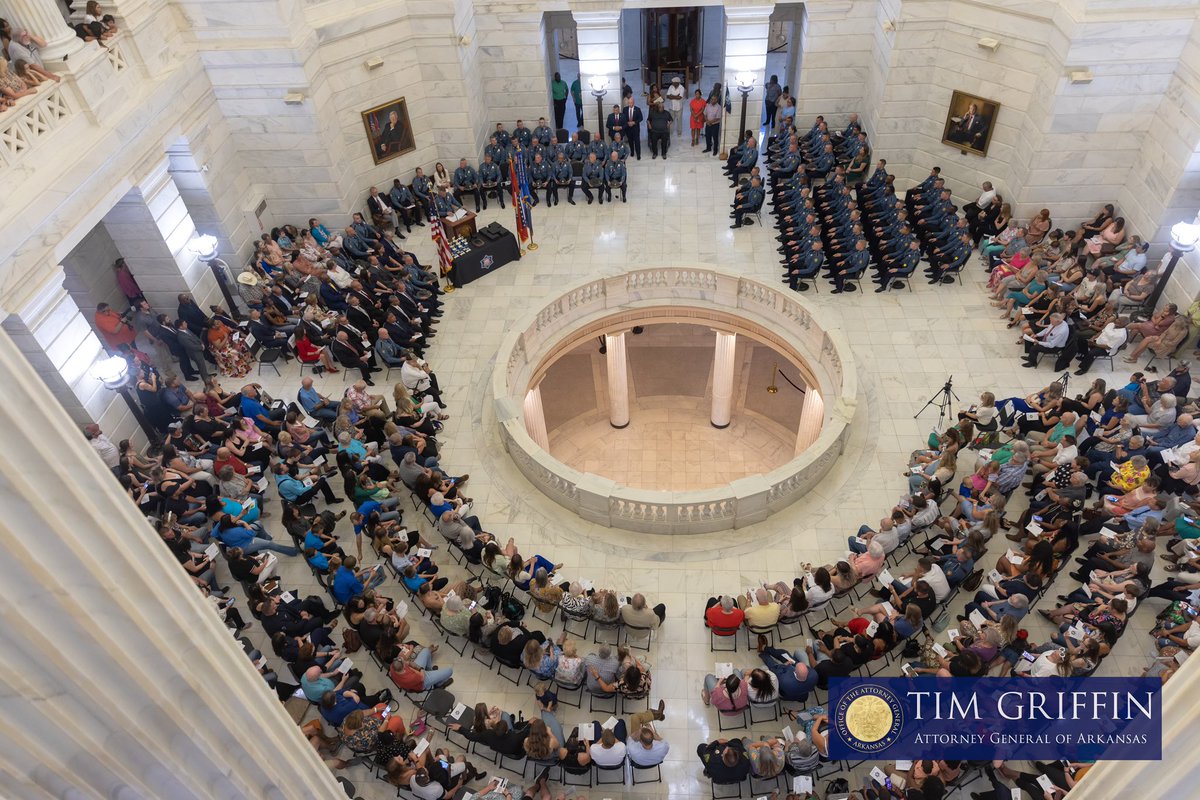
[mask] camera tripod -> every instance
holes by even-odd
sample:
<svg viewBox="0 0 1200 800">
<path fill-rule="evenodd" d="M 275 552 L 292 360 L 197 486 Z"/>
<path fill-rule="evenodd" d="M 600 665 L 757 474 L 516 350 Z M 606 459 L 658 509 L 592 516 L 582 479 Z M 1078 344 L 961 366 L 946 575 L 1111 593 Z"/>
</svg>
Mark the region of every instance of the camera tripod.
<svg viewBox="0 0 1200 800">
<path fill-rule="evenodd" d="M 946 418 L 949 414 L 952 403 L 959 400 L 958 396 L 954 393 L 952 385 L 953 378 L 952 374 L 945 383 L 940 392 L 931 397 L 912 418 L 917 419 L 927 408 L 936 407 L 939 412 L 937 427 L 938 432 L 942 429 Z"/>
</svg>

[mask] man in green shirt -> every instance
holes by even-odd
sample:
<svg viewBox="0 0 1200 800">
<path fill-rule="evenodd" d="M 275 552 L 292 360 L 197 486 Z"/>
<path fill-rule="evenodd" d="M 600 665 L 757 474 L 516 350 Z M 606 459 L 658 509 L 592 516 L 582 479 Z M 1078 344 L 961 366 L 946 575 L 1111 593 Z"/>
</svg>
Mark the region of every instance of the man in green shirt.
<svg viewBox="0 0 1200 800">
<path fill-rule="evenodd" d="M 553 77 L 551 87 L 553 102 L 556 125 L 556 130 L 563 128 L 565 117 L 566 102 L 568 94 L 568 85 L 562 79 L 560 73 L 556 72 Z"/>
<path fill-rule="evenodd" d="M 574 103 L 577 120 L 577 127 L 582 129 L 584 125 L 583 116 L 583 111 L 582 90 L 580 78 L 576 77 L 570 87 L 572 98 Z"/>
</svg>

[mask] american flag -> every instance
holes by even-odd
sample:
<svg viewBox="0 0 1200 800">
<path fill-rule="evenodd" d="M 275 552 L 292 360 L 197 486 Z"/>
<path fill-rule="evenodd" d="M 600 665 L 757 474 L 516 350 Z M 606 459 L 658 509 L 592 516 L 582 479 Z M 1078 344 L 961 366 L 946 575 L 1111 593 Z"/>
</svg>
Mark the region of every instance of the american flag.
<svg viewBox="0 0 1200 800">
<path fill-rule="evenodd" d="M 448 275 L 453 266 L 453 259 L 446 234 L 440 219 L 431 204 L 429 212 L 431 229 L 431 237 L 438 255 L 442 276 Z"/>
</svg>

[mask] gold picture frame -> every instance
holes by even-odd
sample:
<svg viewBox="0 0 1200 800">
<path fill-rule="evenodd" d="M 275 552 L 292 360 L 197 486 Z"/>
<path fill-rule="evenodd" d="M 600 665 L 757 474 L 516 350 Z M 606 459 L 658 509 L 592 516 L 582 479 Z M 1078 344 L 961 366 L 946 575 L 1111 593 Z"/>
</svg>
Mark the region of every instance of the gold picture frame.
<svg viewBox="0 0 1200 800">
<path fill-rule="evenodd" d="M 968 93 L 954 90 L 948 111 L 943 133 L 942 142 L 965 153 L 969 152 L 982 157 L 986 157 L 1001 104 Z"/>
<path fill-rule="evenodd" d="M 415 139 L 409 117 L 405 98 L 401 97 L 362 112 L 362 118 L 367 138 L 375 165 L 403 155 L 416 149 Z"/>
</svg>

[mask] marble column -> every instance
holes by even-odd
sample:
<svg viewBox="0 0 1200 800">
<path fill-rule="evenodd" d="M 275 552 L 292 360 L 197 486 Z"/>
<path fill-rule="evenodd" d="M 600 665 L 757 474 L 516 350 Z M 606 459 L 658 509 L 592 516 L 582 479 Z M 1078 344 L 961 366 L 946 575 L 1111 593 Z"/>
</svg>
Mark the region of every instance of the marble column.
<svg viewBox="0 0 1200 800">
<path fill-rule="evenodd" d="M 616 10 L 573 12 L 573 16 L 576 21 L 582 94 L 585 121 L 598 114 L 595 128 L 588 127 L 599 134 L 604 135 L 604 120 L 608 106 L 620 103 L 620 31 L 619 27 L 620 11 Z M 596 111 L 596 99 L 591 93 L 591 79 L 602 79 L 607 86 L 607 95 L 602 105 L 602 112 Z"/>
<path fill-rule="evenodd" d="M 1070 792 L 1071 800 L 1108 800 L 1119 797 L 1171 798 L 1195 797 L 1200 770 L 1194 755 L 1195 709 L 1200 700 L 1200 659 L 1188 658 L 1179 668 L 1177 672 L 1162 689 L 1162 758 L 1158 761 L 1099 761 Z"/>
<path fill-rule="evenodd" d="M 798 430 L 795 454 L 798 455 L 813 444 L 820 435 L 824 419 L 824 401 L 816 386 L 811 385 L 806 387 Z"/>
<path fill-rule="evenodd" d="M 117 397 L 91 375 L 94 363 L 109 356 L 91 323 L 64 287 L 64 271 L 61 265 L 45 272 L 43 285 L 32 298 L 3 320 L 3 328 L 58 402 L 78 426 L 98 421 L 114 441 L 137 433 L 136 420 L 125 420 L 124 403 L 113 404 Z"/>
<path fill-rule="evenodd" d="M 729 141 L 734 143 L 746 128 L 757 132 L 761 126 L 762 112 L 762 93 L 766 78 L 765 73 L 772 4 L 765 5 L 726 6 L 725 73 L 725 84 L 728 88 L 733 102 L 733 108 L 730 124 L 736 126 L 740 125 L 742 100 L 738 87 L 738 76 L 748 75 L 753 77 L 753 88 L 746 98 L 746 125 L 742 130 L 729 130 Z"/>
<path fill-rule="evenodd" d="M 190 291 L 200 308 L 206 309 L 209 303 L 225 304 L 211 271 L 188 247 L 197 232 L 187 207 L 169 171 L 169 160 L 164 157 L 145 178 L 105 215 L 103 224 L 141 286 L 147 299 L 156 310 L 174 315 L 178 304 L 177 294 Z"/>
<path fill-rule="evenodd" d="M 605 335 L 607 376 L 610 410 L 610 424 L 615 428 L 625 428 L 630 422 L 629 402 L 628 369 L 625 344 L 625 332 Z"/>
<path fill-rule="evenodd" d="M 736 334 L 719 331 L 715 331 L 716 336 L 714 362 L 712 403 L 710 421 L 714 427 L 723 429 L 729 426 L 731 418 L 735 367 Z"/>
<path fill-rule="evenodd" d="M 236 642 L 104 466 L 7 334 L 0 333 L 0 374 L 5 375 L 5 402 L 0 404 L 0 451 L 12 456 L 0 460 L 0 504 L 5 510 L 5 558 L 0 561 L 0 604 L 9 611 L 0 618 L 0 717 L 4 734 L 0 760 L 5 776 L 6 797 L 170 797 L 175 799 L 341 797 L 341 789 Z M 30 409 L 37 409 L 37 424 L 29 424 Z"/>
<path fill-rule="evenodd" d="M 73 54 L 82 49 L 83 43 L 67 25 L 63 14 L 54 0 L 9 0 L 7 6 L 14 31 L 24 28 L 45 40 L 46 46 L 40 49 L 40 54 L 44 62 L 66 61 Z"/>
<path fill-rule="evenodd" d="M 544 450 L 549 452 L 550 448 L 540 388 L 540 384 L 528 391 L 525 397 L 523 409 L 524 422 L 527 431 L 535 443 Z"/>
</svg>

